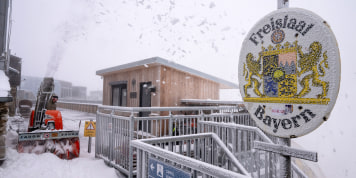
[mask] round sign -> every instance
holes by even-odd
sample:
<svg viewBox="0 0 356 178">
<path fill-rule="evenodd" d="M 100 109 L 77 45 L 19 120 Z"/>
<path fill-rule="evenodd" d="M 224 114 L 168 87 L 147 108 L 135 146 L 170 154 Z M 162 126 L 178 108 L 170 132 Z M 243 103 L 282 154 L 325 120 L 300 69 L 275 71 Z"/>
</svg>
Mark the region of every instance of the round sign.
<svg viewBox="0 0 356 178">
<path fill-rule="evenodd" d="M 312 12 L 303 9 L 295 8 L 286 8 L 272 12 L 259 21 L 250 31 L 244 40 L 240 54 L 239 69 L 239 84 L 242 97 L 251 116 L 259 127 L 264 131 L 275 136 L 289 138 L 295 138 L 306 134 L 312 131 L 326 121 L 336 101 L 340 84 L 340 57 L 336 39 L 327 23 L 320 17 Z"/>
</svg>

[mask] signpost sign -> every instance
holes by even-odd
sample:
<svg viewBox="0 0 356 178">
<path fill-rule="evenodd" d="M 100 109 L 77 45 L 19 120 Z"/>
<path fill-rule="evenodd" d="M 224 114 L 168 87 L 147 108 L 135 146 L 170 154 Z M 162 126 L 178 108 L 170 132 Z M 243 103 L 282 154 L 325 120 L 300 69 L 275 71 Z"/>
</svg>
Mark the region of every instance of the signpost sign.
<svg viewBox="0 0 356 178">
<path fill-rule="evenodd" d="M 154 158 L 150 157 L 148 161 L 148 177 L 151 178 L 191 178 L 191 174 L 180 169 L 167 164 L 167 163 L 158 160 Z"/>
<path fill-rule="evenodd" d="M 89 121 L 85 121 L 84 132 L 84 137 L 89 137 L 88 146 L 88 153 L 91 153 L 91 143 L 92 137 L 95 137 L 96 133 L 96 122 L 91 120 Z"/>
<path fill-rule="evenodd" d="M 295 8 L 284 8 L 275 11 L 262 18 L 249 32 L 244 40 L 240 54 L 239 69 L 239 79 L 240 91 L 247 108 L 253 118 L 261 129 L 266 132 L 275 136 L 286 138 L 292 138 L 301 136 L 307 134 L 315 129 L 328 119 L 330 113 L 336 101 L 340 84 L 340 57 L 336 39 L 327 23 L 320 17 L 312 12 L 303 9 Z"/>
<path fill-rule="evenodd" d="M 96 122 L 92 121 L 85 121 L 84 132 L 84 136 L 87 137 L 95 137 L 96 131 Z"/>
<path fill-rule="evenodd" d="M 316 152 L 307 151 L 299 149 L 294 148 L 290 148 L 289 146 L 280 145 L 268 143 L 258 141 L 254 141 L 254 149 L 257 149 L 272 152 L 280 154 L 287 156 L 291 156 L 291 157 L 303 159 L 316 162 L 318 161 L 318 157 Z"/>
</svg>

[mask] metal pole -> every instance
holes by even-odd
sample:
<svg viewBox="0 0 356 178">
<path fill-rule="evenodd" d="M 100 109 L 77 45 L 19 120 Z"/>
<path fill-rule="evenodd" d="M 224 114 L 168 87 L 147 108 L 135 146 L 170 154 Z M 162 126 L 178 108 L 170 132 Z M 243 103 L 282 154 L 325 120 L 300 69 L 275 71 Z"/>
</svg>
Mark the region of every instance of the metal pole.
<svg viewBox="0 0 356 178">
<path fill-rule="evenodd" d="M 129 141 L 129 173 L 128 177 L 131 178 L 133 178 L 134 174 L 133 176 L 133 148 L 131 144 L 131 140 L 132 142 L 134 135 L 133 137 L 134 129 L 134 124 L 135 120 L 134 113 L 132 112 L 130 117 L 129 128 L 130 126 L 129 131 L 129 138 L 130 136 Z"/>
<path fill-rule="evenodd" d="M 91 145 L 92 139 L 89 135 L 88 148 L 88 153 L 91 153 Z M 90 120 L 90 122 L 91 124 L 93 120 Z"/>
<path fill-rule="evenodd" d="M 289 0 L 277 0 L 277 9 L 288 8 L 289 6 Z"/>
<path fill-rule="evenodd" d="M 92 139 L 89 135 L 88 149 L 88 153 L 91 153 L 91 145 Z"/>
<path fill-rule="evenodd" d="M 291 157 L 289 156 L 280 155 L 279 157 L 280 161 L 280 166 L 279 176 L 277 177 L 286 178 L 291 178 Z M 288 138 L 278 138 L 277 136 L 276 142 L 277 140 L 277 144 L 290 147 L 291 145 L 290 139 Z"/>
<path fill-rule="evenodd" d="M 96 138 L 100 137 L 98 138 L 100 139 L 96 139 L 95 144 L 95 156 L 97 159 L 97 153 L 102 153 L 101 152 L 101 149 L 100 152 L 99 151 L 99 149 L 101 141 L 101 117 L 99 120 L 99 108 L 97 108 L 96 116 L 96 120 L 98 125 L 95 127 L 99 129 L 96 130 Z"/>
<path fill-rule="evenodd" d="M 9 41 L 10 28 L 9 30 L 10 20 L 12 19 L 9 19 L 11 14 L 11 1 L 9 0 L 1 0 L 0 3 L 0 70 L 2 70 L 6 73 L 4 74 L 8 74 L 9 63 L 10 63 L 9 59 L 10 55 L 9 54 L 10 52 L 8 48 L 9 44 L 8 45 Z"/>
<path fill-rule="evenodd" d="M 279 177 L 287 178 L 291 178 L 291 157 L 289 156 L 280 155 L 279 157 L 280 161 L 280 165 L 281 165 L 279 173 Z M 277 144 L 290 147 L 290 144 L 291 146 L 290 138 L 280 138 L 276 137 L 277 139 Z M 277 9 L 288 8 L 289 6 L 289 0 L 277 0 Z"/>
</svg>

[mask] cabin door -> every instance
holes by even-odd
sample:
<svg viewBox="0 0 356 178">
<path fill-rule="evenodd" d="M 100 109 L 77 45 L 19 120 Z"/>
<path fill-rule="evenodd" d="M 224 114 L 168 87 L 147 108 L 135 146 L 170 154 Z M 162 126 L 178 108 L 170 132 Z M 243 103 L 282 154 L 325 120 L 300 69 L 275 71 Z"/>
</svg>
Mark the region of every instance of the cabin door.
<svg viewBox="0 0 356 178">
<path fill-rule="evenodd" d="M 152 82 L 144 82 L 140 83 L 140 107 L 151 107 L 151 93 L 149 88 L 152 84 Z M 140 121 L 139 126 L 139 130 L 147 131 L 150 132 L 151 130 L 151 121 Z M 147 111 L 149 112 L 140 112 L 139 115 L 141 117 L 148 117 L 151 112 Z"/>
</svg>

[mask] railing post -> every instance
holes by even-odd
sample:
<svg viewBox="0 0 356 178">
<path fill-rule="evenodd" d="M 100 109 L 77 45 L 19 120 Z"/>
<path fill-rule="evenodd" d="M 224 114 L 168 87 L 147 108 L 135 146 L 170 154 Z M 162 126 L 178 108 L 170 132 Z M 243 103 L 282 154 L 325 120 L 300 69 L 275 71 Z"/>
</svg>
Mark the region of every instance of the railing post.
<svg viewBox="0 0 356 178">
<path fill-rule="evenodd" d="M 130 139 L 129 146 L 129 178 L 133 178 L 133 147 L 131 145 L 131 141 L 133 140 L 134 126 L 134 114 L 135 113 L 131 112 L 130 120 L 129 125 L 130 123 L 129 134 L 129 141 Z"/>
<path fill-rule="evenodd" d="M 96 112 L 96 132 L 95 147 L 95 157 L 98 158 L 97 155 L 97 151 L 98 153 L 100 143 L 98 142 L 101 142 L 101 125 L 99 117 L 99 107 Z"/>
<path fill-rule="evenodd" d="M 136 177 L 140 178 L 144 176 L 142 175 L 146 175 L 141 173 L 144 171 L 142 168 L 145 163 L 141 160 L 143 160 L 143 157 L 142 156 L 144 151 L 138 148 L 136 148 L 137 152 L 136 150 L 137 155 L 137 159 L 136 163 L 137 163 L 136 169 L 137 173 L 136 171 Z"/>
<path fill-rule="evenodd" d="M 172 136 L 173 135 L 172 131 L 173 133 L 173 116 L 171 111 L 169 111 L 169 118 L 170 116 L 169 123 L 169 130 L 168 128 L 169 132 L 169 136 Z"/>
<path fill-rule="evenodd" d="M 202 133 L 201 130 L 201 122 L 199 121 L 203 121 L 203 118 L 201 110 L 199 110 L 199 114 L 197 124 L 197 133 Z"/>
<path fill-rule="evenodd" d="M 113 159 L 113 157 L 114 153 L 113 155 L 114 150 L 113 145 L 114 141 L 113 143 L 114 136 L 113 138 L 113 120 L 114 110 L 113 108 L 110 114 L 110 122 L 108 123 L 109 125 L 109 141 L 110 139 L 109 146 L 109 153 L 108 157 L 111 162 Z"/>
</svg>

